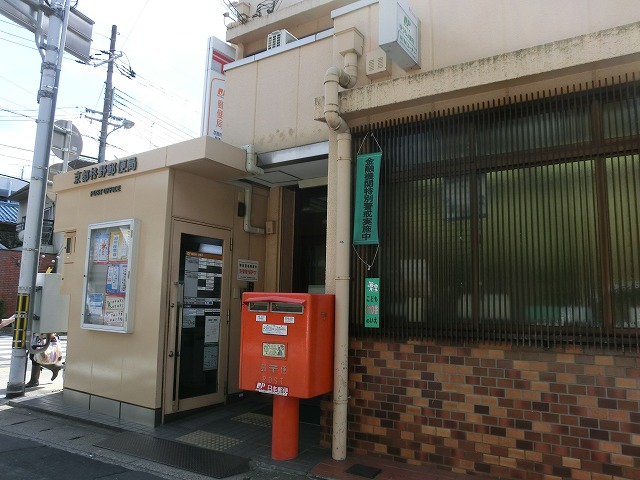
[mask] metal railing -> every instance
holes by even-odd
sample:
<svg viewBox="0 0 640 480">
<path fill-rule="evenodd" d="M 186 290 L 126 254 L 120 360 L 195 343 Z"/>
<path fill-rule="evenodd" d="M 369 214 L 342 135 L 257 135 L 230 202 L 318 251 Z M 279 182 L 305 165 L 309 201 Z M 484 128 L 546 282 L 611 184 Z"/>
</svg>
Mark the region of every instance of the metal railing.
<svg viewBox="0 0 640 480">
<path fill-rule="evenodd" d="M 41 237 L 41 245 L 49 246 L 53 246 L 54 220 L 43 220 L 43 223 Z M 22 216 L 22 222 L 16 225 L 16 232 L 24 231 L 25 225 L 26 217 Z"/>
</svg>

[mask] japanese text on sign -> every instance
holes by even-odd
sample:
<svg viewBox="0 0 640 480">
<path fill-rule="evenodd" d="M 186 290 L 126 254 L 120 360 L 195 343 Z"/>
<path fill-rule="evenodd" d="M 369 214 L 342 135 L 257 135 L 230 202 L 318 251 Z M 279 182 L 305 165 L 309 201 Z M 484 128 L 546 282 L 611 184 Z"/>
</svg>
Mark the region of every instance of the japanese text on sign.
<svg viewBox="0 0 640 480">
<path fill-rule="evenodd" d="M 258 270 L 259 264 L 257 261 L 238 259 L 238 271 L 237 280 L 243 281 L 258 282 Z"/>
<path fill-rule="evenodd" d="M 99 164 L 100 165 L 82 170 L 78 170 L 74 172 L 74 184 L 84 183 L 102 178 L 113 176 L 117 174 L 123 174 L 137 170 L 137 157 L 132 157 L 111 162 Z M 106 194 L 111 192 L 102 192 Z"/>
<path fill-rule="evenodd" d="M 354 245 L 371 244 L 378 244 L 378 198 L 379 176 L 382 152 L 365 155 L 359 155 L 357 159 L 356 176 L 356 188 L 354 208 L 354 220 L 353 241 Z"/>
<path fill-rule="evenodd" d="M 280 325 L 266 324 L 262 324 L 262 333 L 268 335 L 272 335 L 287 336 L 287 325 Z"/>
<path fill-rule="evenodd" d="M 256 391 L 263 393 L 271 394 L 273 395 L 288 396 L 288 391 L 289 391 L 288 387 L 282 386 L 273 385 L 262 382 L 257 382 L 256 387 Z"/>
<path fill-rule="evenodd" d="M 365 281 L 365 305 L 364 326 L 367 328 L 379 328 L 380 325 L 379 320 L 379 305 L 380 297 L 379 290 L 380 278 L 367 278 Z"/>
</svg>

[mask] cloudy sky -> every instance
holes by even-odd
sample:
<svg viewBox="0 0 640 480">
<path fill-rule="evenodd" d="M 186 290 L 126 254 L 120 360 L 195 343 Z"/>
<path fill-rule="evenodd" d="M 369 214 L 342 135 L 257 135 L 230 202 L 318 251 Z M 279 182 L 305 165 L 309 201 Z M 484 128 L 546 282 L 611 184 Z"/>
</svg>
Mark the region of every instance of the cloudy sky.
<svg viewBox="0 0 640 480">
<path fill-rule="evenodd" d="M 130 130 L 121 129 L 111 132 L 107 138 L 106 161 L 200 136 L 201 110 L 205 77 L 207 40 L 211 35 L 224 39 L 225 31 L 223 14 L 226 10 L 223 0 L 194 0 L 190 2 L 175 2 L 167 0 L 71 0 L 78 10 L 94 21 L 91 53 L 96 57 L 94 64 L 107 57 L 99 51 L 109 51 L 112 24 L 117 26 L 116 50 L 123 53 L 116 63 L 113 78 L 115 90 L 113 115 L 136 122 Z M 35 47 L 34 35 L 0 15 L 0 173 L 26 179 L 30 177 L 38 112 L 37 93 L 40 82 L 41 57 Z M 101 116 L 85 112 L 87 108 L 102 112 L 107 64 L 99 66 L 78 64 L 70 54 L 66 54 L 62 66 L 56 113 L 56 120 L 72 120 L 83 137 L 82 155 L 97 157 L 101 122 L 89 119 Z M 51 164 L 61 161 L 51 154 Z M 128 78 L 130 70 L 136 73 L 134 78 Z"/>
</svg>

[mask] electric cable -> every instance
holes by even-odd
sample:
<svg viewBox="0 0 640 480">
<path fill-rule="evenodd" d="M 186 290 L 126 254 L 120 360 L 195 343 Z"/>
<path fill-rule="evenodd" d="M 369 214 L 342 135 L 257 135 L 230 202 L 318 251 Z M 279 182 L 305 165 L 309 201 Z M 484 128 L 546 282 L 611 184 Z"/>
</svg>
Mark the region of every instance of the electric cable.
<svg viewBox="0 0 640 480">
<path fill-rule="evenodd" d="M 149 124 L 157 125 L 164 131 L 163 138 L 167 144 L 179 142 L 186 140 L 194 137 L 186 137 L 172 130 L 164 124 L 152 120 L 148 117 L 144 116 L 140 117 L 138 113 L 130 107 L 127 110 L 125 105 L 125 111 L 129 112 L 133 115 L 127 115 L 132 118 L 136 118 L 137 121 L 136 126 L 138 129 L 142 127 L 144 123 Z M 116 105 L 123 105 L 118 102 L 116 100 Z M 142 118 L 143 122 L 137 119 Z"/>
<path fill-rule="evenodd" d="M 143 107 L 141 103 L 136 98 L 119 89 L 115 89 L 114 96 L 118 98 L 123 102 L 130 102 L 145 112 L 158 120 L 163 119 L 163 121 L 188 138 L 192 138 L 197 135 L 194 131 L 185 126 L 178 123 L 173 119 L 166 116 L 150 107 Z"/>
<path fill-rule="evenodd" d="M 26 149 L 21 147 L 11 146 L 13 145 L 8 145 L 0 143 L 0 146 L 14 149 L 19 150 L 30 152 L 33 152 L 33 150 Z"/>
<path fill-rule="evenodd" d="M 142 107 L 134 103 L 123 103 L 121 96 L 114 100 L 115 104 L 122 109 L 130 111 L 137 117 L 160 125 L 166 130 L 173 133 L 173 137 L 177 138 L 181 141 L 187 139 L 194 138 L 194 134 L 176 127 L 176 124 L 167 119 L 160 114 L 156 115 L 147 111 Z"/>
<path fill-rule="evenodd" d="M 123 48 L 126 43 L 133 32 L 136 26 L 147 6 L 149 2 L 149 0 L 147 0 L 142 8 L 138 14 L 130 30 L 127 35 L 124 39 L 120 48 Z"/>
</svg>

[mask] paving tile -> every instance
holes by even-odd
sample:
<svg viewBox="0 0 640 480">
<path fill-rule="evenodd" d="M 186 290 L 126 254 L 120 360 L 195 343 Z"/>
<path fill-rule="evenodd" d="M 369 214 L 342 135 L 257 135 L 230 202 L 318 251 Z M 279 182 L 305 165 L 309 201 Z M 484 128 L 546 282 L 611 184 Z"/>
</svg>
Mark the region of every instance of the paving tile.
<svg viewBox="0 0 640 480">
<path fill-rule="evenodd" d="M 456 473 L 435 468 L 418 467 L 371 456 L 348 455 L 346 460 L 336 461 L 331 458 L 331 450 L 319 447 L 320 429 L 318 425 L 300 423 L 298 456 L 294 460 L 280 461 L 271 459 L 271 418 L 264 414 L 266 402 L 249 399 L 195 414 L 155 428 L 94 413 L 87 410 L 64 404 L 62 391 L 19 401 L 15 405 L 94 424 L 117 431 L 129 431 L 170 440 L 180 440 L 185 438 L 192 443 L 206 443 L 215 448 L 224 443 L 224 452 L 249 457 L 257 464 L 286 472 L 293 472 L 333 480 L 363 480 L 367 477 L 346 472 L 352 465 L 361 465 L 381 470 L 373 478 L 379 480 L 476 480 L 483 477 Z"/>
</svg>

